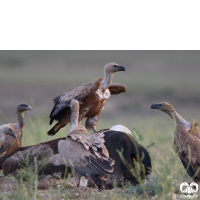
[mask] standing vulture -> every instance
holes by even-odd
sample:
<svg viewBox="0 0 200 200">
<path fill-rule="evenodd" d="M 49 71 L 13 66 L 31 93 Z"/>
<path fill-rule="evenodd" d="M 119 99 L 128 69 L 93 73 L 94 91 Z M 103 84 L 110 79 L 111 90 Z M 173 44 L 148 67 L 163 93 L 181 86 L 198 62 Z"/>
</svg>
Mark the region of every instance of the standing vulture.
<svg viewBox="0 0 200 200">
<path fill-rule="evenodd" d="M 162 103 L 156 104 L 151 105 L 151 108 L 160 110 L 166 113 L 173 119 L 174 119 L 177 125 L 174 134 L 174 147 L 176 152 L 178 153 L 182 163 L 184 167 L 189 175 L 194 181 L 198 183 L 200 180 L 200 170 L 199 172 L 200 166 L 200 133 L 198 129 L 198 122 L 190 123 L 183 119 L 169 103 L 163 102 Z"/>
<path fill-rule="evenodd" d="M 99 179 L 102 181 L 107 181 L 110 173 L 112 173 L 114 169 L 113 170 L 114 160 L 109 158 L 109 154 L 104 144 L 104 138 L 103 140 L 104 134 L 102 133 L 96 133 L 92 134 L 88 133 L 86 129 L 78 124 L 79 112 L 79 102 L 74 99 L 70 101 L 71 113 L 71 129 L 68 135 L 65 140 L 60 140 L 58 143 L 58 150 L 64 162 L 66 162 L 69 167 L 75 169 L 73 176 L 73 185 L 76 186 L 78 185 L 81 176 L 86 176 L 96 184 L 98 184 Z"/>
<path fill-rule="evenodd" d="M 54 106 L 50 114 L 50 126 L 54 120 L 57 120 L 58 122 L 52 129 L 48 131 L 48 135 L 55 135 L 59 130 L 70 122 L 71 111 L 69 107 L 71 100 L 75 99 L 79 102 L 80 106 L 78 123 L 80 124 L 81 120 L 85 117 L 87 118 L 85 124 L 85 128 L 89 130 L 96 132 L 96 128 L 99 116 L 107 100 L 110 96 L 110 94 L 118 94 L 126 91 L 126 86 L 119 84 L 112 84 L 113 73 L 120 71 L 125 71 L 125 68 L 113 62 L 111 62 L 104 67 L 104 80 L 100 78 L 97 81 L 89 83 L 86 83 L 79 87 L 73 88 L 67 91 L 63 95 L 57 96 L 54 100 Z"/>
<path fill-rule="evenodd" d="M 32 110 L 31 106 L 25 103 L 19 103 L 21 104 L 17 105 L 16 112 L 18 120 L 18 122 L 14 124 L 12 123 L 7 124 L 2 127 L 4 129 L 5 133 L 8 132 L 12 133 L 16 136 L 11 137 L 10 135 L 6 135 L 3 143 L 0 148 L 0 157 L 1 157 L 10 153 L 14 151 L 20 147 L 21 147 L 21 139 L 23 134 L 22 129 L 24 125 L 24 111 L 31 110 Z"/>
</svg>

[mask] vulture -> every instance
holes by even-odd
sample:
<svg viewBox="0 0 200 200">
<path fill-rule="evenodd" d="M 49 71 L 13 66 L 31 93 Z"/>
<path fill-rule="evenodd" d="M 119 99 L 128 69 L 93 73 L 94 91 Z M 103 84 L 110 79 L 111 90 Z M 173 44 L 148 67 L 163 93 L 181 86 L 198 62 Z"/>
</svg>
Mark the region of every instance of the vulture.
<svg viewBox="0 0 200 200">
<path fill-rule="evenodd" d="M 27 164 L 33 169 L 34 169 L 35 165 L 34 159 L 36 156 L 37 164 L 39 163 L 40 167 L 38 171 L 39 176 L 40 175 L 52 175 L 55 173 L 62 173 L 62 178 L 64 175 L 66 167 L 61 158 L 59 155 L 58 148 L 58 142 L 65 139 L 65 137 L 61 138 L 60 138 L 42 143 L 35 145 L 23 147 L 21 147 L 17 149 L 11 153 L 6 155 L 2 157 L 0 157 L 0 169 L 3 169 L 3 173 L 5 177 L 9 174 L 14 174 L 17 170 L 22 168 L 27 167 Z M 28 154 L 28 159 L 29 163 L 24 163 L 24 159 L 26 159 Z M 68 167 L 66 172 L 70 172 L 70 168 Z M 46 160 L 43 159 L 45 158 Z"/>
<path fill-rule="evenodd" d="M 105 143 L 104 143 L 109 153 L 109 157 L 115 160 L 114 169 L 114 173 L 110 174 L 106 183 L 103 182 L 96 177 L 96 180 L 98 180 L 98 186 L 104 185 L 107 188 L 113 188 L 115 183 L 117 186 L 121 186 L 129 180 L 132 184 L 138 184 L 138 178 L 133 175 L 128 169 L 124 162 L 123 163 L 121 159 L 117 150 L 120 151 L 128 164 L 135 168 L 134 161 L 139 161 L 141 170 L 141 180 L 144 180 L 146 176 L 150 174 L 152 166 L 151 165 L 151 159 L 147 150 L 126 133 L 118 130 L 120 129 L 115 128 L 115 130 L 104 129 L 99 131 L 99 133 L 103 132 L 104 136 Z M 46 165 L 42 168 L 40 168 L 39 175 L 52 175 L 55 173 L 61 173 L 61 177 L 64 177 L 65 171 L 65 163 L 61 161 L 60 155 L 58 152 L 58 142 L 65 139 L 65 137 L 57 139 L 35 145 L 32 146 L 22 147 L 7 155 L 0 158 L 0 169 L 3 169 L 3 173 L 5 176 L 9 174 L 15 173 L 17 169 L 23 168 L 23 158 L 26 158 L 28 151 L 29 153 L 29 166 L 33 165 L 33 161 L 35 156 L 37 157 L 37 162 L 41 162 L 39 161 L 41 152 L 45 157 L 49 159 L 49 162 L 44 164 Z M 53 153 L 53 157 L 48 157 L 50 156 L 45 154 L 50 150 L 47 149 L 51 149 Z M 71 170 L 68 166 L 67 172 L 71 173 Z M 38 155 L 34 153 L 37 149 L 39 150 Z M 139 157 L 137 156 L 139 153 Z"/>
<path fill-rule="evenodd" d="M 114 161 L 115 159 L 114 169 L 114 173 L 109 175 L 109 179 L 106 184 L 107 189 L 108 188 L 112 188 L 116 183 L 117 186 L 121 186 L 128 181 L 133 185 L 140 184 L 142 180 L 146 180 L 146 176 L 150 174 L 152 169 L 151 160 L 150 156 L 147 150 L 141 145 L 135 141 L 129 129 L 124 126 L 120 125 L 116 125 L 119 127 L 117 129 L 115 125 L 115 130 L 107 130 L 102 133 L 106 136 L 104 136 L 105 143 L 104 143 L 109 153 L 110 159 L 111 157 Z M 128 130 L 128 133 L 122 132 L 121 130 L 122 126 L 127 132 Z M 136 161 L 139 165 L 139 170 L 136 166 Z M 121 152 L 122 158 L 119 153 L 119 152 Z M 124 162 L 122 159 L 123 156 Z"/>
<path fill-rule="evenodd" d="M 8 135 L 9 135 L 15 138 L 16 138 L 16 135 L 14 131 L 13 133 L 13 130 L 7 125 L 3 125 L 1 126 L 0 127 L 0 148 L 6 144 L 4 144 L 5 136 Z"/>
<path fill-rule="evenodd" d="M 113 173 L 114 170 L 112 166 L 113 166 L 115 161 L 113 159 L 109 158 L 109 154 L 104 144 L 104 138 L 103 140 L 104 134 L 102 133 L 94 133 L 92 134 L 88 133 L 86 129 L 78 123 L 79 115 L 79 102 L 74 99 L 70 101 L 71 115 L 71 129 L 68 135 L 65 140 L 60 140 L 58 143 L 58 150 L 60 155 L 63 160 L 70 168 L 75 170 L 73 174 L 73 186 L 77 186 L 80 180 L 81 176 L 85 176 L 95 184 L 98 185 L 102 180 L 102 184 L 108 180 L 109 174 Z"/>
<path fill-rule="evenodd" d="M 113 62 L 111 62 L 104 67 L 104 80 L 100 78 L 94 82 L 86 83 L 79 87 L 73 88 L 67 91 L 63 95 L 57 96 L 54 100 L 54 106 L 50 114 L 50 126 L 54 120 L 58 121 L 52 129 L 48 131 L 48 135 L 55 135 L 59 130 L 70 122 L 71 111 L 70 106 L 70 101 L 74 99 L 78 101 L 80 106 L 78 123 L 80 124 L 81 120 L 85 117 L 87 118 L 85 123 L 85 127 L 88 131 L 92 129 L 96 133 L 96 128 L 99 116 L 107 100 L 110 96 L 110 94 L 118 94 L 126 91 L 126 86 L 121 84 L 113 83 L 112 82 L 113 73 L 120 71 L 125 71 L 125 68 Z"/>
<path fill-rule="evenodd" d="M 0 157 L 1 157 L 10 153 L 21 147 L 21 139 L 23 134 L 22 129 L 24 125 L 24 111 L 31 110 L 32 110 L 31 106 L 25 103 L 19 103 L 21 104 L 17 105 L 16 112 L 18 120 L 18 122 L 14 124 L 15 123 L 11 123 L 4 125 L 0 126 L 2 127 L 2 132 L 3 130 L 5 134 L 7 133 L 3 142 L 1 146 L 0 147 Z M 12 137 L 10 136 L 12 133 Z M 10 135 L 7 134 L 10 133 Z"/>
<path fill-rule="evenodd" d="M 188 122 L 179 115 L 173 107 L 173 106 L 166 102 L 161 102 L 163 103 L 155 104 L 151 105 L 151 108 L 160 110 L 168 114 L 176 123 L 176 128 L 174 134 L 174 147 L 176 154 L 177 152 L 183 165 L 189 175 L 196 183 L 200 182 L 200 170 L 199 172 L 200 166 L 200 133 L 198 129 L 198 122 Z"/>
</svg>

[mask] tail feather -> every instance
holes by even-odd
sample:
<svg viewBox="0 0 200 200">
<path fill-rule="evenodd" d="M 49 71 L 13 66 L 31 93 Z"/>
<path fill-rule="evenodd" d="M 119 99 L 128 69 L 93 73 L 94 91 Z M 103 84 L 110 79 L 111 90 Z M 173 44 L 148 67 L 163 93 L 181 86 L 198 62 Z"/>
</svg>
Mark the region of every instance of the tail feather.
<svg viewBox="0 0 200 200">
<path fill-rule="evenodd" d="M 102 171 L 103 169 L 102 174 L 113 173 L 114 169 L 110 164 L 110 162 L 106 160 L 100 161 L 102 160 L 96 159 L 95 159 L 92 157 L 90 157 L 91 161 L 91 163 L 95 168 L 100 170 L 101 169 Z"/>
<path fill-rule="evenodd" d="M 60 126 L 60 122 L 62 121 L 59 121 L 56 125 L 47 132 L 47 134 L 52 136 L 56 134 L 60 129 L 66 125 L 65 123 L 63 126 Z"/>
<path fill-rule="evenodd" d="M 55 118 L 51 118 L 50 121 L 50 125 L 53 123 L 54 119 Z"/>
<path fill-rule="evenodd" d="M 57 133 L 54 131 L 54 127 L 48 131 L 47 134 L 51 136 L 55 135 Z"/>
</svg>

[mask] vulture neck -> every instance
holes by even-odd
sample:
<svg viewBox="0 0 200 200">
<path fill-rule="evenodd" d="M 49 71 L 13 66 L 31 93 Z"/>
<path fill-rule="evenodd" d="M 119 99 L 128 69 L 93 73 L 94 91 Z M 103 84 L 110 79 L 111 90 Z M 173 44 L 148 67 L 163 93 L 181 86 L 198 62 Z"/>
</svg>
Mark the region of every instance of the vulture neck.
<svg viewBox="0 0 200 200">
<path fill-rule="evenodd" d="M 78 125 L 79 113 L 79 102 L 76 100 L 72 100 L 70 104 L 71 110 L 71 118 L 70 116 L 71 124 L 71 130 L 76 126 Z"/>
<path fill-rule="evenodd" d="M 104 72 L 104 80 L 102 82 L 100 87 L 104 90 L 105 90 L 111 85 L 112 81 L 113 73 L 109 72 L 106 70 Z"/>
<path fill-rule="evenodd" d="M 16 112 L 18 120 L 18 126 L 21 130 L 23 128 L 24 124 L 24 112 L 21 112 L 17 110 Z"/>
<path fill-rule="evenodd" d="M 189 123 L 184 119 L 174 110 L 166 113 L 170 116 L 170 117 L 176 121 L 176 123 L 181 125 L 188 131 L 189 131 L 191 127 L 189 126 L 191 126 L 190 123 Z"/>
<path fill-rule="evenodd" d="M 4 134 L 0 134 L 0 146 L 1 148 L 1 144 L 5 139 L 5 135 Z"/>
</svg>

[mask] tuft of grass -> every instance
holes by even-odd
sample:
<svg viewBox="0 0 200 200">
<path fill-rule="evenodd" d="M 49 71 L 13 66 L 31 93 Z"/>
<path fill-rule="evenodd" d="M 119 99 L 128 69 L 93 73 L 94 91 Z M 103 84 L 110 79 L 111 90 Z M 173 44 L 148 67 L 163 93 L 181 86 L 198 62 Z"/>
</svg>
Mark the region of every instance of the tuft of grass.
<svg viewBox="0 0 200 200">
<path fill-rule="evenodd" d="M 135 128 L 137 127 L 133 125 L 131 129 L 132 135 L 136 142 L 140 143 L 140 142 L 144 140 L 144 135 L 140 132 L 138 128 Z M 150 144 L 146 145 L 146 147 L 147 149 L 154 146 L 156 143 L 157 142 L 152 141 Z"/>
</svg>

